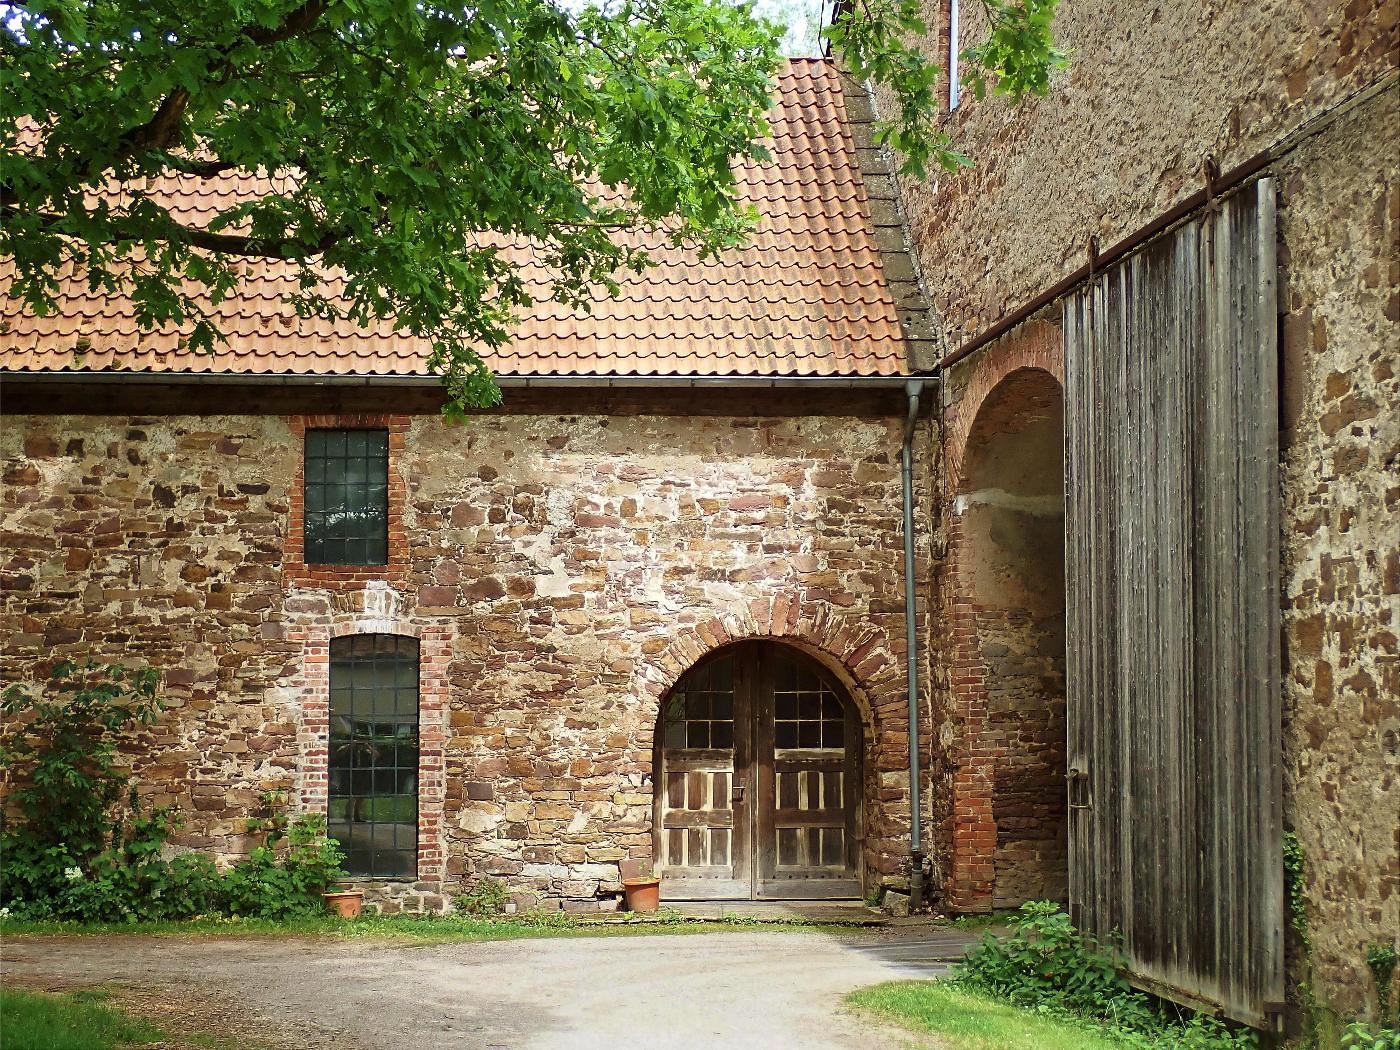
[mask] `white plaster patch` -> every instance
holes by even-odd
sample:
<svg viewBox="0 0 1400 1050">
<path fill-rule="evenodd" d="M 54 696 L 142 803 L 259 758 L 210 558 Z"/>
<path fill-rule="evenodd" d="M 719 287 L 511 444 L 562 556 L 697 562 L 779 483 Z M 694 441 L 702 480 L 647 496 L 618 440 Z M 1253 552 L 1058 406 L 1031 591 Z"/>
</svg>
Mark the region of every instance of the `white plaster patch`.
<svg viewBox="0 0 1400 1050">
<path fill-rule="evenodd" d="M 1064 512 L 1064 499 L 1059 493 L 1033 496 L 1014 494 L 1000 488 L 985 488 L 971 492 L 958 494 L 954 501 L 954 513 L 961 515 L 972 506 L 990 506 L 1037 516 L 1062 516 Z"/>
</svg>

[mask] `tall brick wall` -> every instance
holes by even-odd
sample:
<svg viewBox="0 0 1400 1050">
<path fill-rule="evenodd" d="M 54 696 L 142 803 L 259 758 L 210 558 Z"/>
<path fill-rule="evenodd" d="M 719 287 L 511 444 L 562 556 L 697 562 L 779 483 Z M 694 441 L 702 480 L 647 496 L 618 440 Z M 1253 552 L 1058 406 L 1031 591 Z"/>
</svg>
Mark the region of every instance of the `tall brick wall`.
<svg viewBox="0 0 1400 1050">
<path fill-rule="evenodd" d="M 848 684 L 866 722 L 865 863 L 869 888 L 906 880 L 909 842 L 898 445 L 902 420 L 865 417 L 773 417 L 537 414 L 484 417 L 453 429 L 432 415 L 392 416 L 391 477 L 402 483 L 403 563 L 376 577 L 325 578 L 300 566 L 294 529 L 302 426 L 364 423 L 364 416 L 8 416 L 2 421 L 5 674 L 18 678 L 66 655 L 147 661 L 163 669 L 171 710 L 134 748 L 142 789 L 187 811 L 181 842 L 232 857 L 248 848 L 243 821 L 262 789 L 285 788 L 307 808 L 324 805 L 328 645 L 335 635 L 386 630 L 419 636 L 422 656 L 419 884 L 381 889 L 394 907 L 431 908 L 462 879 L 485 873 L 504 877 L 522 898 L 580 908 L 608 906 L 618 889 L 618 861 L 650 854 L 652 735 L 660 696 L 701 654 L 740 637 L 779 637 L 815 655 Z M 920 505 L 929 507 L 929 471 L 920 469 Z M 929 579 L 926 536 L 919 541 L 921 580 Z"/>
<path fill-rule="evenodd" d="M 952 347 L 970 338 L 1087 261 L 1090 239 L 1109 246 L 1202 187 L 1207 157 L 1226 170 L 1280 141 L 1293 144 L 1270 168 L 1279 188 L 1282 372 L 1286 823 L 1299 834 L 1309 858 L 1308 907 L 1313 929 L 1312 978 L 1318 996 L 1345 1013 L 1361 1011 L 1371 993 L 1362 958 L 1366 945 L 1400 930 L 1400 718 L 1396 636 L 1400 597 L 1395 520 L 1400 491 L 1400 389 L 1395 376 L 1400 345 L 1400 201 L 1393 143 L 1400 140 L 1400 93 L 1393 74 L 1400 8 L 1383 0 L 1170 6 L 1090 0 L 1061 6 L 1055 28 L 1072 61 L 1048 97 L 1014 110 L 998 100 L 965 102 L 944 124 L 978 165 L 967 172 L 901 188 L 932 301 Z M 1000 367 L 986 359 L 1024 354 L 1027 367 L 1037 366 L 1026 340 L 1055 343 L 1059 309 L 1054 306 L 943 376 L 944 439 L 951 467 Z M 956 645 L 935 640 L 948 668 L 934 693 L 940 737 L 957 756 L 969 694 L 984 686 L 976 673 L 959 678 Z M 952 557 L 939 591 L 946 617 L 954 622 L 966 593 L 949 583 L 956 575 Z M 976 764 L 948 758 L 939 775 L 979 783 Z M 963 4 L 966 42 L 978 39 L 978 12 Z M 955 501 L 958 471 L 943 472 L 945 509 Z M 977 790 L 970 805 L 947 820 L 981 821 Z M 956 548 L 959 523 L 947 516 L 942 541 Z M 948 875 L 951 898 L 958 894 L 957 849 Z M 930 3 L 926 13 L 942 21 L 947 3 Z M 944 54 L 946 43 L 930 40 L 931 53 Z"/>
</svg>

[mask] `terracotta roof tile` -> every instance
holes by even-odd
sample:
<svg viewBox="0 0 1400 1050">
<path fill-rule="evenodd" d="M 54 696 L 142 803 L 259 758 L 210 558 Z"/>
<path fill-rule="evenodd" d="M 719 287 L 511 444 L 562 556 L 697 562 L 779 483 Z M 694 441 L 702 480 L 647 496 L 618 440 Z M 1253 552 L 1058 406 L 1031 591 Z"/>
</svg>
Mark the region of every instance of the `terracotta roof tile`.
<svg viewBox="0 0 1400 1050">
<path fill-rule="evenodd" d="M 796 59 L 780 75 L 769 162 L 745 164 L 737 174 L 742 199 L 757 206 L 761 221 L 748 246 L 706 261 L 657 241 L 647 245 L 658 265 L 641 275 L 623 274 L 618 296 L 596 295 L 590 314 L 542 301 L 519 324 L 510 343 L 486 356 L 488 364 L 500 375 L 627 375 L 890 376 L 911 371 L 910 353 L 885 273 L 839 75 L 830 61 Z M 212 312 L 228 340 L 211 354 L 183 350 L 180 329 L 140 333 L 129 298 L 88 291 L 84 280 L 63 280 L 58 313 L 38 318 L 7 297 L 0 311 L 0 365 L 18 371 L 105 369 L 196 374 L 425 375 L 426 346 L 381 323 L 364 330 L 348 323 L 299 318 L 281 299 L 295 287 L 287 264 L 246 261 L 240 288 Z M 206 219 L 245 195 L 267 192 L 269 181 L 247 178 L 219 183 L 181 177 L 162 181 L 183 221 Z M 545 274 L 523 247 L 513 246 L 533 283 L 545 284 Z"/>
</svg>

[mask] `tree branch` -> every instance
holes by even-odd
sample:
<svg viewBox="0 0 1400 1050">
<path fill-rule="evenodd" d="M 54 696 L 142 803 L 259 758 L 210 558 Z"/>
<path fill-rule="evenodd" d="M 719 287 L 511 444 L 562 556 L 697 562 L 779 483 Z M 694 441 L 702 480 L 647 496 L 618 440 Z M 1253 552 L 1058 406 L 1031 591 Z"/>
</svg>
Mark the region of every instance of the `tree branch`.
<svg viewBox="0 0 1400 1050">
<path fill-rule="evenodd" d="M 172 221 L 167 230 L 159 239 L 228 255 L 298 261 L 323 254 L 336 244 L 350 236 L 352 231 L 341 229 L 324 231 L 314 242 L 295 238 L 270 238 L 218 233 L 195 227 L 186 226 Z M 148 239 L 151 230 L 137 228 L 112 219 L 108 223 L 111 233 L 108 243 L 126 240 L 139 242 Z M 29 218 L 37 218 L 48 232 L 62 236 L 71 236 L 66 228 L 69 216 L 43 212 L 38 213 L 28 212 Z M 21 209 L 9 205 L 2 210 L 21 215 Z"/>
<path fill-rule="evenodd" d="M 177 142 L 181 122 L 191 97 L 189 89 L 181 87 L 175 89 L 163 100 L 149 121 L 126 131 L 118 139 L 117 161 L 146 150 L 167 150 Z M 329 0 L 307 0 L 287 15 L 281 24 L 270 29 L 256 25 L 245 26 L 237 34 L 263 47 L 295 37 L 309 30 L 324 14 Z M 232 48 L 225 48 L 221 59 L 209 68 L 209 74 L 216 77 L 226 75 L 232 68 L 228 56 Z"/>
</svg>

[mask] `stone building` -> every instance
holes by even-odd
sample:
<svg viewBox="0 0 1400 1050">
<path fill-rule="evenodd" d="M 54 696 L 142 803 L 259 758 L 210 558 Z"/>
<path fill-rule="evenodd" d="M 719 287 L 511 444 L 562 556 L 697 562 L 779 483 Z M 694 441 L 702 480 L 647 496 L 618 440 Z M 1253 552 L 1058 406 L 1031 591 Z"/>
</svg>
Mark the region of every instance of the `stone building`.
<svg viewBox="0 0 1400 1050">
<path fill-rule="evenodd" d="M 782 77 L 771 161 L 741 171 L 743 191 L 764 217 L 750 247 L 706 263 L 656 243 L 659 265 L 581 318 L 547 303 L 491 363 L 505 392 L 504 408 L 449 426 L 422 347 L 391 334 L 300 319 L 279 301 L 284 273 L 264 266 L 216 310 L 229 341 L 211 356 L 182 349 L 177 331 L 138 338 L 129 303 L 69 285 L 65 310 L 52 318 L 12 315 L 5 331 L 5 662 L 8 675 L 35 679 L 57 658 L 138 659 L 161 669 L 170 710 L 135 750 L 139 783 L 188 814 L 179 841 L 231 859 L 247 848 L 244 823 L 262 790 L 285 789 L 307 809 L 326 811 L 371 899 L 388 909 L 438 909 L 452 892 L 486 874 L 504 879 L 522 907 L 616 908 L 623 862 L 658 857 L 674 894 L 861 897 L 908 883 L 910 840 L 901 452 L 908 414 L 907 381 L 932 354 L 886 166 L 854 140 L 841 80 L 827 61 L 795 61 Z M 932 433 L 926 410 L 910 438 L 919 445 L 917 602 L 927 617 Z M 208 185 L 194 180 L 169 186 L 174 207 L 198 215 Z"/>
<path fill-rule="evenodd" d="M 1249 639 L 1279 656 L 1268 703 L 1282 731 L 1269 759 L 1281 781 L 1269 821 L 1296 834 L 1305 852 L 1311 959 L 1291 954 L 1288 974 L 1344 1013 L 1361 1011 L 1370 993 L 1362 953 L 1400 927 L 1400 676 L 1395 627 L 1400 597 L 1400 379 L 1396 378 L 1400 205 L 1393 145 L 1400 133 L 1394 4 L 1214 4 L 1193 8 L 1089 0 L 1063 7 L 1056 34 L 1073 58 L 1046 98 L 1017 109 L 962 97 L 944 119 L 978 166 L 928 183 L 894 179 L 866 133 L 874 104 L 823 61 L 795 61 L 781 79 L 773 162 L 740 175 L 764 222 L 752 248 L 705 264 L 673 253 L 583 319 L 545 306 L 495 360 L 507 402 L 455 429 L 442 423 L 420 349 L 388 332 L 326 331 L 279 306 L 277 271 L 261 269 L 221 311 L 231 341 L 210 358 L 181 350 L 177 332 L 141 338 L 124 306 L 71 287 L 71 308 L 48 320 L 12 314 L 3 333 L 6 674 L 31 677 L 59 655 L 141 658 L 162 668 L 173 709 L 134 753 L 144 785 L 190 813 L 184 843 L 234 857 L 258 791 L 286 786 L 305 808 L 326 808 L 385 907 L 428 908 L 483 873 L 503 877 L 522 902 L 579 909 L 614 906 L 625 861 L 657 860 L 674 895 L 879 895 L 925 867 L 934 901 L 965 912 L 1075 896 L 1074 822 L 1090 820 L 1066 788 L 1076 699 L 1066 607 L 1086 585 L 1065 569 L 1066 507 L 1085 485 L 1062 451 L 1076 401 L 1066 397 L 1066 309 L 1108 275 L 1271 186 L 1277 266 L 1259 268 L 1277 298 L 1279 365 L 1277 602 Z M 915 613 L 921 855 L 912 855 L 906 597 Z M 1158 990 L 1212 998 L 1257 1024 L 1277 1023 L 1277 1004 L 1258 992 L 1243 1006 L 1190 971 Z M 978 33 L 976 13 L 935 0 L 929 49 L 945 56 Z M 1254 850 L 1272 911 L 1261 936 L 1283 940 L 1282 865 Z M 900 457 L 911 441 L 914 566 L 906 594 Z M 327 484 L 368 492 L 329 522 Z M 909 431 L 909 381 L 922 385 Z"/>
<path fill-rule="evenodd" d="M 1059 434 L 1066 414 L 1064 309 L 1147 241 L 1198 225 L 1221 197 L 1270 179 L 1277 213 L 1278 476 L 1282 823 L 1303 846 L 1310 961 L 1292 944 L 1289 975 L 1346 1015 L 1362 1011 L 1373 992 L 1363 958 L 1368 944 L 1394 940 L 1400 927 L 1400 465 L 1400 197 L 1396 143 L 1400 141 L 1398 6 L 1388 0 L 1188 5 L 1078 0 L 1059 6 L 1054 35 L 1071 60 L 1046 97 L 1016 108 L 944 87 L 944 127 L 978 163 L 974 168 L 927 182 L 901 180 L 901 198 L 933 311 L 947 345 L 937 368 L 941 447 L 934 560 L 939 595 L 930 638 L 933 665 L 935 881 L 959 907 L 999 906 L 1062 886 L 1066 795 L 1051 786 L 1065 771 L 1064 574 Z M 982 9 L 956 0 L 926 0 L 930 51 L 945 58 L 980 37 Z M 1065 483 L 1072 494 L 1086 479 L 1071 472 Z"/>
</svg>

